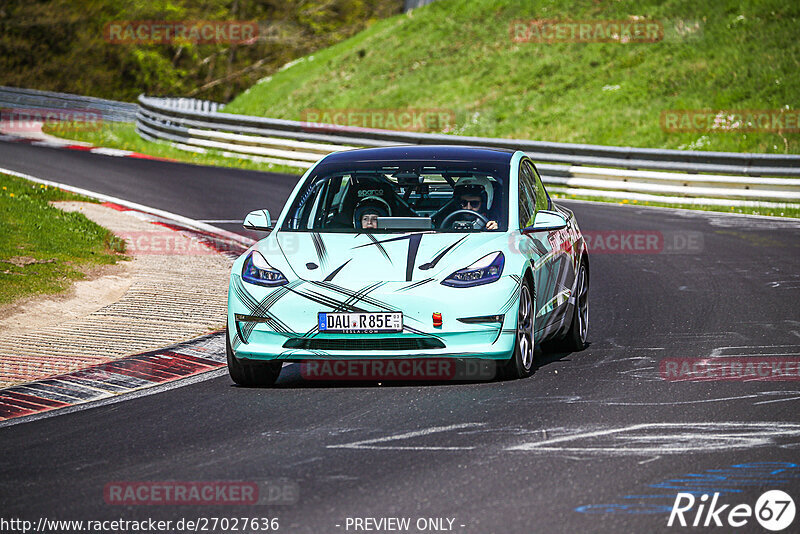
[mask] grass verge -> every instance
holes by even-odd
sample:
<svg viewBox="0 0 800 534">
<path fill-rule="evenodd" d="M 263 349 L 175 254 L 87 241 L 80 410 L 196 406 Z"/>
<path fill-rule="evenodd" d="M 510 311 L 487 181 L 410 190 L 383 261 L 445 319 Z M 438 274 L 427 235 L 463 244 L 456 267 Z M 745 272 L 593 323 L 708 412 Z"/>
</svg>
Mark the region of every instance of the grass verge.
<svg viewBox="0 0 800 534">
<path fill-rule="evenodd" d="M 785 208 L 741 207 L 710 205 L 686 204 L 663 202 L 643 201 L 623 199 L 623 200 L 581 195 L 571 195 L 551 193 L 551 197 L 555 200 L 588 200 L 598 202 L 613 203 L 621 205 L 638 206 L 649 206 L 719 212 L 724 213 L 780 217 L 795 218 L 800 218 L 800 208 L 787 207 Z"/>
<path fill-rule="evenodd" d="M 8 175 L 0 174 L 0 306 L 24 297 L 42 294 L 54 294 L 67 290 L 73 281 L 85 278 L 85 272 L 96 266 L 113 264 L 124 258 L 125 242 L 79 213 L 68 213 L 51 206 L 48 202 L 65 200 L 94 202 L 91 199 Z"/>
<path fill-rule="evenodd" d="M 619 0 L 615 2 L 534 0 L 440 0 L 405 14 L 382 20 L 352 38 L 305 57 L 251 87 L 224 108 L 225 112 L 308 121 L 308 113 L 371 110 L 379 120 L 389 120 L 392 110 L 432 109 L 452 112 L 455 118 L 434 131 L 468 135 L 621 146 L 768 153 L 800 153 L 800 135 L 795 127 L 772 133 L 714 129 L 707 131 L 673 133 L 661 128 L 662 112 L 669 110 L 793 110 L 797 115 L 797 88 L 800 84 L 800 39 L 796 39 L 800 3 L 772 0 L 697 2 L 693 0 Z M 519 26 L 541 21 L 619 21 L 653 23 L 663 26 L 663 38 L 654 42 L 515 42 Z"/>
</svg>

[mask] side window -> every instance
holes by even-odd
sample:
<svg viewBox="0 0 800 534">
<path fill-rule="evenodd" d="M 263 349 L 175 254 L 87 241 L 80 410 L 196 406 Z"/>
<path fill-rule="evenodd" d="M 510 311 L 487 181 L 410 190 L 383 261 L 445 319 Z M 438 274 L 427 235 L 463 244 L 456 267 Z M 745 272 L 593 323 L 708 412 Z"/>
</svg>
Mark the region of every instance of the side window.
<svg viewBox="0 0 800 534">
<path fill-rule="evenodd" d="M 307 213 L 306 228 L 309 229 L 319 226 L 322 215 L 325 212 L 321 208 L 324 198 L 330 194 L 330 181 L 326 179 L 321 185 L 313 197 L 313 203 L 310 202 L 312 199 L 308 199 L 307 205 L 309 205 L 309 209 Z"/>
<path fill-rule="evenodd" d="M 532 225 L 535 214 L 535 201 L 533 185 L 535 181 L 528 166 L 524 164 L 520 166 L 519 183 L 519 223 L 521 228 Z"/>
<path fill-rule="evenodd" d="M 339 193 L 345 177 L 337 177 L 329 179 L 321 180 L 313 184 L 304 192 L 292 217 L 289 221 L 289 229 L 310 229 L 322 227 L 326 227 L 333 212 L 329 207 L 332 201 L 336 201 L 340 197 Z"/>
<path fill-rule="evenodd" d="M 535 168 L 531 166 L 531 171 L 535 178 L 535 197 L 536 211 L 550 209 L 550 200 L 539 175 Z"/>
<path fill-rule="evenodd" d="M 298 200 L 292 216 L 287 222 L 287 229 L 296 229 L 308 227 L 311 221 L 310 217 L 316 203 L 318 203 L 318 194 L 323 185 L 323 181 L 317 181 L 309 185 Z"/>
</svg>

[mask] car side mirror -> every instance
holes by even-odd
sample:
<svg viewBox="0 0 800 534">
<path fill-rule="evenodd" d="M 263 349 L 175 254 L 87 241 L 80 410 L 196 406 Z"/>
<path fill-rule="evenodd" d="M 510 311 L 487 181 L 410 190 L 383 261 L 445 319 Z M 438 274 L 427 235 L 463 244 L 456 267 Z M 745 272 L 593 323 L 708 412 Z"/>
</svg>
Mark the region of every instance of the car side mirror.
<svg viewBox="0 0 800 534">
<path fill-rule="evenodd" d="M 562 214 L 551 211 L 542 210 L 536 213 L 533 225 L 521 229 L 522 233 L 525 234 L 536 232 L 553 231 L 562 229 L 567 227 L 567 220 Z"/>
<path fill-rule="evenodd" d="M 272 231 L 273 225 L 269 211 L 265 209 L 260 210 L 256 210 L 249 213 L 243 221 L 243 227 L 248 230 L 267 231 Z"/>
</svg>

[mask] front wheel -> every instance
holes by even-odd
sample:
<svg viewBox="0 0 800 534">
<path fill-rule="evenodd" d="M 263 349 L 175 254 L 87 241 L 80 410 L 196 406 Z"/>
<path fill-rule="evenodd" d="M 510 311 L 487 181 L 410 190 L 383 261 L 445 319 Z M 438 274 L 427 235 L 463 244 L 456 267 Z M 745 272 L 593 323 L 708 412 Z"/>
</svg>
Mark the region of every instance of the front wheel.
<svg viewBox="0 0 800 534">
<path fill-rule="evenodd" d="M 534 307 L 529 282 L 525 281 L 521 287 L 515 345 L 511 357 L 505 366 L 505 375 L 509 378 L 526 378 L 532 373 L 534 350 L 533 335 L 533 327 Z"/>
<path fill-rule="evenodd" d="M 226 329 L 226 341 L 227 365 L 230 377 L 238 385 L 250 387 L 264 387 L 271 386 L 276 382 L 281 370 L 283 363 L 279 361 L 272 362 L 268 361 L 262 362 L 244 362 L 238 359 L 233 352 L 228 334 Z"/>
</svg>

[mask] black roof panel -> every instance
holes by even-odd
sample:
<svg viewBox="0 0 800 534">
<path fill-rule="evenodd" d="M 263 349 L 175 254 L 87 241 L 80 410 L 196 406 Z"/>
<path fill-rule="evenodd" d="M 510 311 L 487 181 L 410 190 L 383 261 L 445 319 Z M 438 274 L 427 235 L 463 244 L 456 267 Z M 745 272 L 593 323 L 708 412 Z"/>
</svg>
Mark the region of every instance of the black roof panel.
<svg viewBox="0 0 800 534">
<path fill-rule="evenodd" d="M 340 152 L 326 156 L 322 164 L 334 163 L 396 161 L 406 160 L 431 161 L 442 161 L 477 162 L 508 164 L 515 150 L 483 147 L 473 147 L 453 145 L 405 145 L 403 146 L 357 149 Z"/>
</svg>

